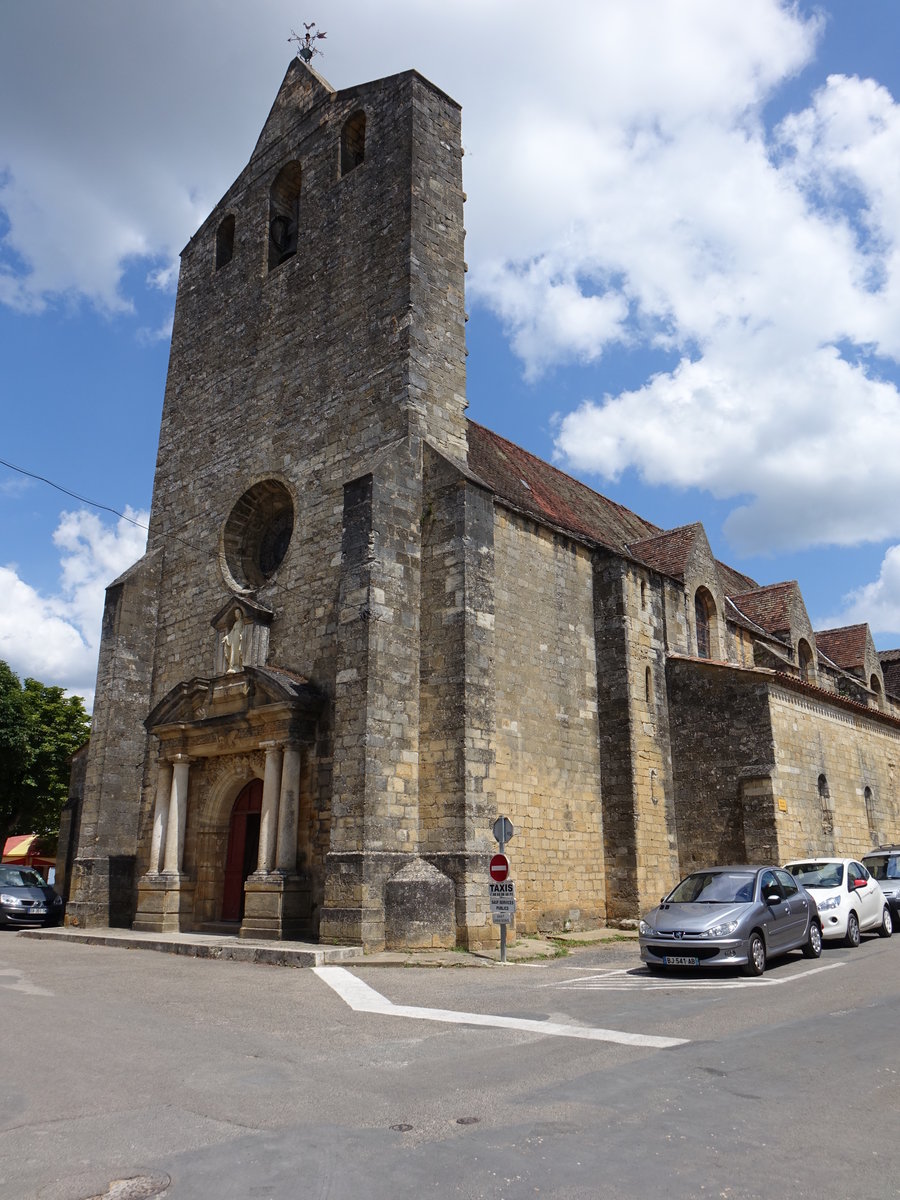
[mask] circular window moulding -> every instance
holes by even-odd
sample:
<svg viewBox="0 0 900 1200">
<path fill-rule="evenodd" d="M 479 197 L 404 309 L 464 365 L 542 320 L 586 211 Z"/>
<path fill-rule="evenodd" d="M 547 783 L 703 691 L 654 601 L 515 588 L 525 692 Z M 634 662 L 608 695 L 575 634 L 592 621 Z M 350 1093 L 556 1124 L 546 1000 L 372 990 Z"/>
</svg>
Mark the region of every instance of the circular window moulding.
<svg viewBox="0 0 900 1200">
<path fill-rule="evenodd" d="M 268 479 L 256 484 L 243 494 L 230 513 L 223 530 L 223 554 L 226 567 L 233 580 L 242 590 L 253 590 L 262 586 L 273 576 L 286 555 L 294 527 L 294 509 L 289 490 L 279 481 Z"/>
</svg>

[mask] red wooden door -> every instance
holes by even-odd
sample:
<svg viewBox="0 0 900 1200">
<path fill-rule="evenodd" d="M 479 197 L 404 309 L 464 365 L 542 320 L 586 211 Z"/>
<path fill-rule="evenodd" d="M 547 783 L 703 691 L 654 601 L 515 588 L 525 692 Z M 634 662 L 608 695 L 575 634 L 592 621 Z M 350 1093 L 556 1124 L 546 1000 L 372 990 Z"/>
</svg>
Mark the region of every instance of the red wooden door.
<svg viewBox="0 0 900 1200">
<path fill-rule="evenodd" d="M 261 780 L 255 780 L 245 786 L 239 794 L 232 809 L 226 858 L 222 915 L 222 921 L 240 921 L 243 915 L 244 883 L 247 877 L 256 869 L 259 843 L 260 817 L 263 785 Z"/>
</svg>

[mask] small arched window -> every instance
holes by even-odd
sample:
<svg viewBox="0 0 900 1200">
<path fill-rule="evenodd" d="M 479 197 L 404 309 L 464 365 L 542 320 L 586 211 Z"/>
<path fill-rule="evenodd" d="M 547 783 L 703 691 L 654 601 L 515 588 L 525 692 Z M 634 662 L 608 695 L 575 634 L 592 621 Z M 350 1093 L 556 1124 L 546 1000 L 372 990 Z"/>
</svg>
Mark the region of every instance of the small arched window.
<svg viewBox="0 0 900 1200">
<path fill-rule="evenodd" d="M 219 270 L 230 262 L 233 256 L 235 233 L 235 218 L 233 214 L 227 214 L 217 227 L 216 238 L 215 270 Z"/>
<path fill-rule="evenodd" d="M 821 819 L 823 832 L 827 837 L 833 833 L 834 821 L 829 788 L 826 776 L 821 773 L 818 778 L 818 792 L 821 808 Z"/>
<path fill-rule="evenodd" d="M 301 166 L 295 161 L 287 164 L 279 171 L 270 189 L 268 242 L 268 267 L 270 271 L 296 254 L 298 238 L 299 208 L 301 185 Z"/>
<path fill-rule="evenodd" d="M 652 703 L 652 676 L 651 669 L 648 665 L 645 670 L 645 701 L 649 707 Z"/>
<path fill-rule="evenodd" d="M 874 796 L 871 787 L 866 786 L 864 790 L 864 796 L 867 821 L 869 832 L 873 845 L 877 845 L 879 841 Z"/>
<path fill-rule="evenodd" d="M 883 708 L 883 698 L 881 684 L 877 676 L 873 674 L 870 679 L 870 688 L 872 692 L 875 703 L 879 708 Z"/>
<path fill-rule="evenodd" d="M 342 128 L 341 141 L 341 161 L 340 168 L 342 177 L 363 163 L 365 159 L 366 117 L 362 110 L 350 116 Z"/>
<path fill-rule="evenodd" d="M 798 664 L 802 678 L 807 682 L 811 682 L 814 674 L 813 667 L 813 657 L 811 648 L 808 642 L 804 639 L 800 639 L 797 646 Z"/>
<path fill-rule="evenodd" d="M 698 657 L 711 659 L 716 637 L 716 607 L 711 593 L 705 588 L 700 587 L 695 595 L 695 617 L 697 648 Z"/>
<path fill-rule="evenodd" d="M 643 611 L 646 607 L 646 585 L 644 580 L 641 580 L 640 585 L 640 597 L 641 607 Z"/>
</svg>

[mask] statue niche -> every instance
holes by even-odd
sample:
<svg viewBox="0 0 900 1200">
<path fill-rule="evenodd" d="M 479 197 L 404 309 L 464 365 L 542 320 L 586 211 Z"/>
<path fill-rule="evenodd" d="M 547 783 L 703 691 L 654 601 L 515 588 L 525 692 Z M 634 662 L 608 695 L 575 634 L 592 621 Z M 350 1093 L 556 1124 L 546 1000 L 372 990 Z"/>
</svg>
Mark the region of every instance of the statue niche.
<svg viewBox="0 0 900 1200">
<path fill-rule="evenodd" d="M 269 629 L 273 614 L 271 610 L 255 602 L 242 598 L 233 598 L 216 613 L 211 622 L 215 635 L 213 671 L 214 676 L 239 673 L 248 667 L 261 667 L 266 665 L 268 653 Z"/>
</svg>

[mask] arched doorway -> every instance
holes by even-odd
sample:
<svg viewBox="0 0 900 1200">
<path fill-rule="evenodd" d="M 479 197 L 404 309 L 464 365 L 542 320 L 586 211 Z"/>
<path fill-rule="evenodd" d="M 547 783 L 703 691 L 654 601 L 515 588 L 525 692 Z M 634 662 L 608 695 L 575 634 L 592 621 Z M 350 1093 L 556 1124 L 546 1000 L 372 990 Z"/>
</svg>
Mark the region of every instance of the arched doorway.
<svg viewBox="0 0 900 1200">
<path fill-rule="evenodd" d="M 261 780 L 255 779 L 243 788 L 236 799 L 231 813 L 225 869 L 222 914 L 222 921 L 240 921 L 243 916 L 245 879 L 256 869 L 258 857 L 261 809 L 263 785 Z"/>
</svg>

